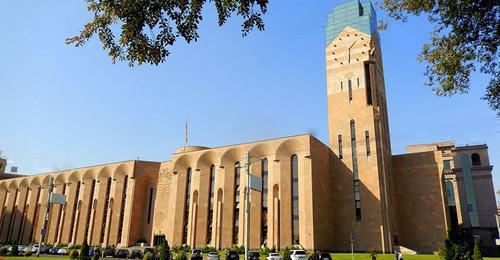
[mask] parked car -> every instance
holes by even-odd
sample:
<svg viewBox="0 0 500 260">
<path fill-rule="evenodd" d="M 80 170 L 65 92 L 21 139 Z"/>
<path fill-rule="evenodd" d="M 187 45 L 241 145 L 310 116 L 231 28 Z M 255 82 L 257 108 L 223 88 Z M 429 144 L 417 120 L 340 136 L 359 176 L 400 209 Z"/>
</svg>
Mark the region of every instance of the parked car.
<svg viewBox="0 0 500 260">
<path fill-rule="evenodd" d="M 43 246 L 40 248 L 40 254 L 48 254 L 50 249 L 49 247 L 41 245 Z"/>
<path fill-rule="evenodd" d="M 55 247 L 53 247 L 49 249 L 48 252 L 49 254 L 56 255 L 58 254 L 59 248 Z"/>
<path fill-rule="evenodd" d="M 193 251 L 192 249 L 191 260 L 203 260 L 203 253 L 201 249 L 194 249 Z"/>
<path fill-rule="evenodd" d="M 8 252 L 11 252 L 12 250 L 12 246 L 10 245 L 5 245 L 4 248 L 7 248 Z"/>
<path fill-rule="evenodd" d="M 226 256 L 226 260 L 239 260 L 239 254 L 235 251 L 231 251 L 231 250 L 227 252 Z"/>
<path fill-rule="evenodd" d="M 33 253 L 34 254 L 38 253 L 39 245 L 38 244 L 34 244 L 31 248 L 31 249 Z"/>
<path fill-rule="evenodd" d="M 130 250 L 130 254 L 129 258 L 135 259 L 136 258 L 142 259 L 143 257 L 143 255 L 141 249 L 135 248 Z"/>
<path fill-rule="evenodd" d="M 124 248 L 116 250 L 115 257 L 118 258 L 128 258 L 129 256 L 129 251 L 126 249 L 122 249 Z"/>
<path fill-rule="evenodd" d="M 315 260 L 332 260 L 332 258 L 330 254 L 331 253 L 325 252 L 316 252 L 318 253 L 314 256 L 316 257 Z"/>
<path fill-rule="evenodd" d="M 260 253 L 256 251 L 249 251 L 248 254 L 248 259 L 246 260 L 260 260 Z"/>
<path fill-rule="evenodd" d="M 109 247 L 105 249 L 103 253 L 103 257 L 108 257 L 108 256 L 112 257 L 116 257 L 115 256 L 116 251 L 115 248 L 111 247 Z"/>
<path fill-rule="evenodd" d="M 58 248 L 57 254 L 60 255 L 67 255 L 68 253 L 68 247 L 63 247 L 59 249 Z"/>
<path fill-rule="evenodd" d="M 26 245 L 18 245 L 18 250 L 20 253 L 24 253 L 26 248 L 29 246 Z"/>
<path fill-rule="evenodd" d="M 24 252 L 30 251 L 33 252 L 33 247 L 31 246 L 26 246 L 24 250 Z"/>
<path fill-rule="evenodd" d="M 280 253 L 269 253 L 267 257 L 265 258 L 268 260 L 282 260 L 282 257 L 278 254 Z"/>
<path fill-rule="evenodd" d="M 308 258 L 306 253 L 305 250 L 291 250 L 290 253 L 290 259 L 293 260 L 307 260 Z"/>
<path fill-rule="evenodd" d="M 208 252 L 207 260 L 220 260 L 218 252 L 210 252 L 209 254 Z"/>
</svg>

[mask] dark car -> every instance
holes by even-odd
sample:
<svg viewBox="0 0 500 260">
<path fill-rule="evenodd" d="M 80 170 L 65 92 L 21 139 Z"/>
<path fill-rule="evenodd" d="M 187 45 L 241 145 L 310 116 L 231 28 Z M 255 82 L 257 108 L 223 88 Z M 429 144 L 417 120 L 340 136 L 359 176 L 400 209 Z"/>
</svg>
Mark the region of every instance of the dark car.
<svg viewBox="0 0 500 260">
<path fill-rule="evenodd" d="M 260 253 L 255 251 L 252 251 L 248 252 L 248 260 L 260 260 Z"/>
<path fill-rule="evenodd" d="M 48 252 L 49 254 L 56 255 L 58 254 L 59 248 L 55 247 L 51 248 L 48 250 Z"/>
<path fill-rule="evenodd" d="M 126 249 L 118 249 L 117 251 L 116 249 L 115 257 L 118 258 L 128 258 L 129 255 L 129 251 Z"/>
<path fill-rule="evenodd" d="M 113 257 L 115 256 L 116 250 L 114 248 L 110 247 L 108 248 L 106 248 L 103 253 L 103 257 L 109 257 L 107 256 Z"/>
<path fill-rule="evenodd" d="M 330 253 L 326 252 L 315 252 L 312 258 L 314 260 L 332 260 Z"/>
<path fill-rule="evenodd" d="M 136 258 L 142 259 L 143 257 L 142 251 L 139 249 L 132 249 L 130 252 L 129 258 L 135 259 Z"/>
<path fill-rule="evenodd" d="M 226 255 L 226 260 L 239 260 L 239 254 L 235 251 L 228 251 Z"/>
<path fill-rule="evenodd" d="M 191 260 L 203 260 L 203 253 L 201 249 L 194 249 L 193 251 L 192 249 Z"/>
</svg>

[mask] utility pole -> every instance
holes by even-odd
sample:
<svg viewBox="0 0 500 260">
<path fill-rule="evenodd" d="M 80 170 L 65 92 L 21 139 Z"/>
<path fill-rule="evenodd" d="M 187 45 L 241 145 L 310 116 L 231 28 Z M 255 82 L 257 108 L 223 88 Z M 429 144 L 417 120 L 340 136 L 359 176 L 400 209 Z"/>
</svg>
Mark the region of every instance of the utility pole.
<svg viewBox="0 0 500 260">
<path fill-rule="evenodd" d="M 249 233 L 250 225 L 250 163 L 251 165 L 249 152 L 247 152 L 246 155 L 246 173 L 247 177 L 246 194 L 246 199 L 245 214 L 246 212 L 245 225 L 246 238 L 245 245 L 245 259 L 243 260 L 248 260 L 248 254 L 250 243 L 249 244 L 250 236 L 250 231 Z"/>
<path fill-rule="evenodd" d="M 48 182 L 49 183 L 45 186 L 48 190 L 48 198 L 47 205 L 43 220 L 40 238 L 39 241 L 38 249 L 37 253 L 37 257 L 39 257 L 43 239 L 46 233 L 46 223 L 49 212 L 51 201 L 52 192 L 54 187 L 53 178 L 54 177 L 50 176 Z M 44 186 L 41 187 L 44 188 Z"/>
</svg>

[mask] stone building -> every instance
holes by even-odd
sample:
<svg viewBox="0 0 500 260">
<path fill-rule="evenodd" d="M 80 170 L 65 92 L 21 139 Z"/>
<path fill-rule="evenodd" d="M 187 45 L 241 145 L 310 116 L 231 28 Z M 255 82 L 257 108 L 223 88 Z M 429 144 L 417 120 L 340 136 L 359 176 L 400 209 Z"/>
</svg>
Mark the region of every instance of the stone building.
<svg viewBox="0 0 500 260">
<path fill-rule="evenodd" d="M 187 244 L 194 248 L 209 245 L 221 249 L 245 243 L 245 207 L 246 169 L 262 179 L 262 191 L 250 191 L 250 247 L 254 249 L 264 246 L 282 248 L 295 244 L 311 250 L 350 251 L 350 238 L 354 238 L 354 251 L 366 251 L 373 247 L 382 252 L 391 252 L 396 245 L 420 252 L 433 252 L 442 247 L 449 227 L 454 224 L 472 229 L 486 247 L 495 237 L 495 199 L 486 145 L 458 147 L 451 143 L 444 143 L 409 146 L 406 154 L 392 155 L 391 148 L 380 38 L 376 28 L 376 15 L 371 3 L 354 0 L 334 7 L 328 18 L 326 33 L 326 95 L 328 107 L 329 144 L 324 144 L 311 135 L 301 135 L 214 148 L 189 146 L 179 148 L 167 162 L 128 161 L 0 181 L 0 241 L 16 240 L 25 243 L 39 240 L 48 193 L 45 187 L 52 176 L 55 183 L 55 192 L 67 195 L 66 204 L 50 206 L 44 240 L 49 243 L 82 243 L 86 241 L 94 245 L 114 245 L 125 247 L 144 241 L 154 246 L 166 238 L 171 245 Z M 248 153 L 250 164 L 245 161 Z"/>
</svg>

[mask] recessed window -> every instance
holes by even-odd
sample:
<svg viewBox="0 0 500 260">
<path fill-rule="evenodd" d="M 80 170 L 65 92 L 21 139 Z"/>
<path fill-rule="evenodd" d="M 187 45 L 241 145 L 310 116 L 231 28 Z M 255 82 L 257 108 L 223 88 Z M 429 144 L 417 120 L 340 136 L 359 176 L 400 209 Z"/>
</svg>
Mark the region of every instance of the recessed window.
<svg viewBox="0 0 500 260">
<path fill-rule="evenodd" d="M 349 101 L 352 101 L 353 98 L 352 93 L 352 84 L 351 79 L 348 79 L 348 85 L 349 97 Z"/>
<path fill-rule="evenodd" d="M 471 156 L 472 161 L 472 165 L 475 166 L 481 166 L 481 162 L 480 155 L 477 153 L 473 153 Z"/>
<path fill-rule="evenodd" d="M 342 135 L 338 135 L 338 153 L 339 159 L 342 159 L 343 157 L 342 142 Z"/>
<path fill-rule="evenodd" d="M 369 131 L 365 131 L 365 140 L 366 152 L 367 156 L 370 156 L 371 152 L 370 146 L 370 142 Z"/>
</svg>

